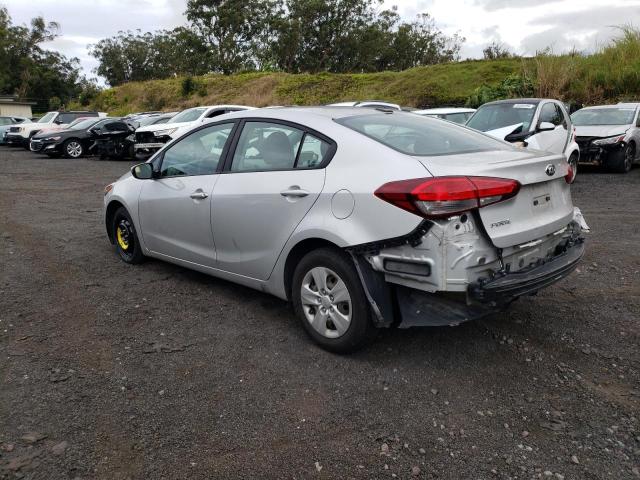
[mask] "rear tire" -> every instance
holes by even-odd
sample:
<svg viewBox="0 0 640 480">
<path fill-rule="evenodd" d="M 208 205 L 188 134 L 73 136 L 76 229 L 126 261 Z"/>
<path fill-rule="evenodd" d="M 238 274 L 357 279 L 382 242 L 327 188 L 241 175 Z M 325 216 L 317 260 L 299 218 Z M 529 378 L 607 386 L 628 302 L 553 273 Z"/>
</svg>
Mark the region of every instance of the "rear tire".
<svg viewBox="0 0 640 480">
<path fill-rule="evenodd" d="M 131 264 L 139 264 L 145 259 L 133 221 L 127 211 L 124 207 L 120 207 L 114 214 L 111 229 L 113 242 L 120 257 L 125 262 Z"/>
<path fill-rule="evenodd" d="M 571 167 L 573 171 L 573 176 L 571 180 L 570 185 L 574 183 L 578 173 L 578 165 L 579 155 L 577 152 L 573 152 L 570 156 L 568 160 L 568 162 Z"/>
<path fill-rule="evenodd" d="M 312 340 L 324 349 L 338 353 L 351 353 L 361 348 L 371 341 L 375 335 L 376 330 L 371 320 L 370 307 L 357 272 L 351 259 L 342 251 L 329 248 L 322 248 L 310 252 L 301 260 L 294 271 L 291 294 L 294 310 L 305 330 Z"/>
<path fill-rule="evenodd" d="M 635 143 L 631 142 L 622 149 L 611 153 L 607 159 L 606 165 L 609 170 L 615 173 L 627 173 L 631 170 L 635 157 L 636 150 Z"/>
</svg>

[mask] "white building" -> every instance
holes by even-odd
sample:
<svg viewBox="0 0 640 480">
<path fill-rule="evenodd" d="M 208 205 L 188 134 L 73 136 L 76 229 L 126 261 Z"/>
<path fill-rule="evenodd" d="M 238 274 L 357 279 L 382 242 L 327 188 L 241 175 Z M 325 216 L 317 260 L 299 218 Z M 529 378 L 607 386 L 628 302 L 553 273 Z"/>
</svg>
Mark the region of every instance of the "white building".
<svg viewBox="0 0 640 480">
<path fill-rule="evenodd" d="M 0 116 L 17 116 L 30 118 L 33 116 L 32 111 L 32 106 L 36 104 L 35 102 L 20 101 L 17 96 L 4 95 L 0 95 Z"/>
</svg>

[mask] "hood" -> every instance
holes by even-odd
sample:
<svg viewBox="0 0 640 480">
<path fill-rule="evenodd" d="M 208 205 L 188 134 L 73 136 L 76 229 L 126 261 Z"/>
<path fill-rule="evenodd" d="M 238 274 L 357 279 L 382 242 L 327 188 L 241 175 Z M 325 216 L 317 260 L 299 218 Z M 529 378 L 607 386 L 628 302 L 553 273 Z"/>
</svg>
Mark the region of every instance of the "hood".
<svg viewBox="0 0 640 480">
<path fill-rule="evenodd" d="M 483 132 L 497 139 L 504 140 L 506 136 L 512 133 L 523 125 L 522 123 L 512 125 L 496 129 Z"/>
<path fill-rule="evenodd" d="M 597 137 L 608 137 L 623 134 L 632 126 L 630 125 L 604 125 L 582 126 L 575 126 L 576 132 L 576 136 Z"/>
<path fill-rule="evenodd" d="M 193 122 L 166 123 L 157 125 L 152 125 L 140 128 L 135 131 L 137 132 L 153 132 L 175 128 L 180 128 L 182 127 L 194 125 L 200 121 L 197 120 Z"/>
</svg>

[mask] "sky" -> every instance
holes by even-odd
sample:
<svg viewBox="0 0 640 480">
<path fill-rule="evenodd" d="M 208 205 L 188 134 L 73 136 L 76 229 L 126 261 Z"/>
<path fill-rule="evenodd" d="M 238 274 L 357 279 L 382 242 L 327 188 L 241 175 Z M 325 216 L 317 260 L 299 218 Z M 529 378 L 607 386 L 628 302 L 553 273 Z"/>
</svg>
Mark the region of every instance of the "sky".
<svg viewBox="0 0 640 480">
<path fill-rule="evenodd" d="M 640 0 L 616 0 L 607 4 L 598 0 L 384 0 L 384 8 L 396 5 L 402 17 L 410 20 L 420 13 L 429 13 L 435 20 L 437 26 L 447 34 L 458 33 L 466 38 L 461 54 L 462 58 L 481 58 L 483 48 L 492 41 L 501 42 L 515 53 L 530 55 L 549 46 L 557 53 L 575 49 L 590 52 L 618 34 L 617 26 L 628 24 L 640 26 Z M 116 34 L 120 30 L 136 30 L 149 31 L 174 27 L 186 23 L 183 14 L 187 0 L 0 0 L 0 5 L 6 6 L 15 23 L 26 24 L 32 17 L 40 15 L 61 24 L 61 36 L 46 46 L 68 56 L 79 58 L 85 72 L 90 76 L 97 63 L 88 53 L 87 45 Z"/>
</svg>

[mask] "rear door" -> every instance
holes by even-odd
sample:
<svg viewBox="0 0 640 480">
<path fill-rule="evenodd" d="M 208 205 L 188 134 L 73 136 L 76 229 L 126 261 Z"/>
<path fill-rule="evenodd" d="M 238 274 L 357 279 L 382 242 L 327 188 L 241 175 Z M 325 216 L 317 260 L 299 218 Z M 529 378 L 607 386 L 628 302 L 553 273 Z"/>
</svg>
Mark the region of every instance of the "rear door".
<svg viewBox="0 0 640 480">
<path fill-rule="evenodd" d="M 234 123 L 229 122 L 205 127 L 194 132 L 167 148 L 162 157 L 159 168 L 160 174 L 159 178 L 145 181 L 141 191 L 138 205 L 142 236 L 147 247 L 157 253 L 199 265 L 214 267 L 216 262 L 216 255 L 211 226 L 211 195 L 218 176 L 219 167 L 228 147 Z"/>
<path fill-rule="evenodd" d="M 554 130 L 543 131 L 539 131 L 527 139 L 528 146 L 532 148 L 558 154 L 564 152 L 570 133 L 568 127 L 568 123 L 559 105 L 554 102 L 546 102 L 541 105 L 539 117 L 536 125 L 539 127 L 542 122 L 550 123 L 554 125 Z"/>
<path fill-rule="evenodd" d="M 308 131 L 303 127 L 273 120 L 243 120 L 241 132 L 236 135 L 234 152 L 214 188 L 212 206 L 212 222 L 219 269 L 261 280 L 268 278 L 285 243 L 317 199 L 324 185 L 325 177 L 325 166 L 335 151 L 335 143 L 318 133 Z"/>
</svg>

